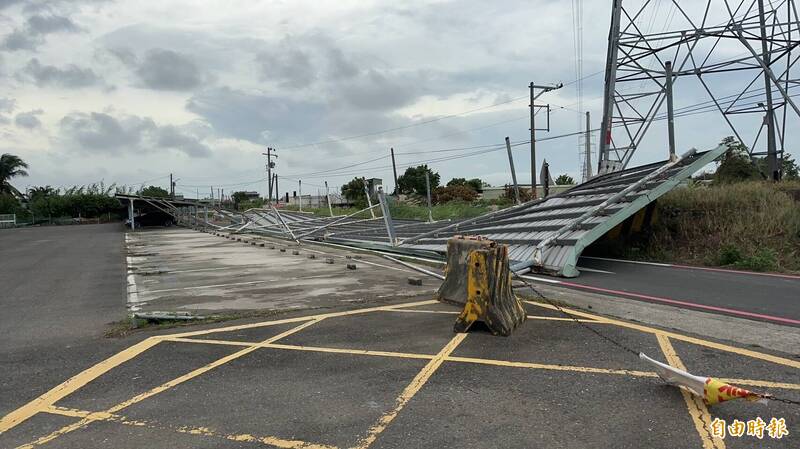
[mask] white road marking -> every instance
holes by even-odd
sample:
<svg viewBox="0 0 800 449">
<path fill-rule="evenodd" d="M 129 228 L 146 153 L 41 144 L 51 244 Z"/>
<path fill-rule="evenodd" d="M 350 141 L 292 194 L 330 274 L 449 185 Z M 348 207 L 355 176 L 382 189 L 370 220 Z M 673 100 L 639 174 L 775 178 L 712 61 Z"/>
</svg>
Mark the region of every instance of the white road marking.
<svg viewBox="0 0 800 449">
<path fill-rule="evenodd" d="M 617 262 L 646 265 L 656 266 L 663 267 L 672 267 L 675 265 L 669 264 L 643 261 L 639 261 L 620 259 L 607 258 L 590 256 L 581 256 L 581 258 Z"/>
<path fill-rule="evenodd" d="M 614 272 L 596 269 L 578 266 L 576 267 L 581 271 L 592 272 L 606 274 L 615 274 Z"/>
</svg>

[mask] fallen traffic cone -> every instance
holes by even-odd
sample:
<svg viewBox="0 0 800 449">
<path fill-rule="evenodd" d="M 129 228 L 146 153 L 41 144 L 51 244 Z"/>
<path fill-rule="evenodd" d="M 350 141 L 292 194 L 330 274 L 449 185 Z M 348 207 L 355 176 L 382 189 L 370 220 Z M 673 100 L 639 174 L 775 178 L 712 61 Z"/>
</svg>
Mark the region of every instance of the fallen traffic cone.
<svg viewBox="0 0 800 449">
<path fill-rule="evenodd" d="M 734 399 L 744 399 L 750 401 L 756 401 L 769 399 L 770 395 L 755 393 L 745 389 L 733 386 L 714 378 L 697 376 L 663 363 L 657 361 L 650 358 L 641 352 L 638 357 L 654 366 L 656 373 L 666 382 L 670 384 L 685 388 L 693 394 L 703 398 L 705 405 L 712 405 Z"/>
</svg>

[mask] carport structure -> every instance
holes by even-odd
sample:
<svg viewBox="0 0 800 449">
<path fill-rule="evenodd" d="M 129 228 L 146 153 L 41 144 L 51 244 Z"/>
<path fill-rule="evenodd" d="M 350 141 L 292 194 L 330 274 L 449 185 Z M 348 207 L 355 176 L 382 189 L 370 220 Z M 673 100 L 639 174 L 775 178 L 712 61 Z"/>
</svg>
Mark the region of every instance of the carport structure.
<svg viewBox="0 0 800 449">
<path fill-rule="evenodd" d="M 758 415 L 785 417 L 791 436 L 769 442 L 774 447 L 793 447 L 800 415 L 796 407 L 770 402 L 769 409 L 747 402 L 721 404 L 710 411 L 702 401 L 681 390 L 666 386 L 636 358 L 590 337 L 586 330 L 547 304 L 526 302 L 529 321 L 511 338 L 496 338 L 486 333 L 452 334 L 455 309 L 435 301 L 417 301 L 327 313 L 294 316 L 266 321 L 150 337 L 71 378 L 0 420 L 0 445 L 19 449 L 40 447 L 89 448 L 98 446 L 139 447 L 157 439 L 170 447 L 386 448 L 391 447 L 694 447 L 715 448 L 751 446 L 756 440 L 713 438 L 708 427 L 715 416 L 745 421 Z M 757 351 L 565 308 L 571 316 L 676 367 L 697 372 L 715 372 L 726 381 L 750 388 L 797 394 L 800 362 L 771 351 Z"/>
<path fill-rule="evenodd" d="M 469 219 L 435 222 L 392 219 L 386 197 L 381 193 L 378 204 L 348 216 L 330 217 L 314 217 L 307 214 L 269 209 L 252 209 L 240 214 L 227 228 L 240 232 L 262 233 L 296 241 L 307 240 L 326 241 L 350 246 L 444 259 L 447 240 L 456 235 L 479 235 L 508 246 L 514 272 L 538 271 L 568 277 L 578 276 L 577 260 L 585 248 L 611 230 L 637 214 L 641 215 L 649 205 L 727 151 L 725 144 L 711 150 L 702 152 L 690 150 L 678 158 L 597 176 L 564 192 Z M 381 213 L 377 216 L 372 212 L 379 207 Z M 364 219 L 368 210 L 372 215 Z"/>
</svg>

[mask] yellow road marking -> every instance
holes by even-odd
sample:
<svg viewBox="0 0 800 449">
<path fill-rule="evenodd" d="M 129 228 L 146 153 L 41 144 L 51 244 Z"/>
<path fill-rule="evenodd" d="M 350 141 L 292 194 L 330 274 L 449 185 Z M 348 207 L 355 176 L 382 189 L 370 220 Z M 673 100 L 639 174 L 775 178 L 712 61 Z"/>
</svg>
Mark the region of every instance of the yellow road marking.
<svg viewBox="0 0 800 449">
<path fill-rule="evenodd" d="M 425 300 L 421 301 L 399 304 L 357 309 L 340 312 L 335 312 L 271 321 L 223 327 L 212 329 L 174 334 L 170 334 L 169 337 L 188 337 L 215 333 L 249 329 L 267 326 L 305 321 L 323 318 L 329 318 L 360 314 L 384 310 L 434 304 L 439 302 L 435 300 Z"/>
<path fill-rule="evenodd" d="M 390 351 L 368 350 L 292 345 L 274 343 L 268 344 L 238 341 L 179 338 L 165 338 L 164 341 L 219 345 L 224 345 L 244 347 L 256 346 L 262 348 L 267 348 L 315 352 L 402 358 L 417 359 L 432 359 L 436 355 L 398 352 Z M 534 369 L 580 372 L 585 373 L 627 375 L 635 377 L 657 377 L 656 372 L 620 369 L 611 369 L 580 366 L 547 364 L 490 359 L 454 356 L 449 356 L 445 361 Z M 723 382 L 740 385 L 767 387 L 785 389 L 800 390 L 800 384 L 776 382 L 748 379 L 730 379 L 720 378 Z"/>
<path fill-rule="evenodd" d="M 31 443 L 19 447 L 16 449 L 30 449 L 53 440 L 65 434 L 86 426 L 96 421 L 101 420 L 109 414 L 114 414 L 125 408 L 169 389 L 209 371 L 217 367 L 255 351 L 259 346 L 253 345 L 219 359 L 215 361 L 172 380 L 114 406 L 103 412 L 96 412 L 75 423 L 66 426 L 38 439 Z M 318 318 L 307 322 L 267 339 L 262 343 L 271 343 L 301 330 L 320 321 L 325 318 Z"/>
<path fill-rule="evenodd" d="M 425 384 L 438 369 L 444 361 L 466 337 L 467 333 L 461 333 L 454 336 L 446 346 L 432 359 L 422 369 L 414 378 L 398 397 L 394 408 L 380 417 L 376 424 L 371 427 L 365 437 L 359 441 L 355 449 L 366 449 L 376 440 L 378 436 L 393 420 L 405 406 Z"/>
<path fill-rule="evenodd" d="M 565 308 L 561 307 L 564 311 L 570 314 L 603 322 L 648 333 L 665 335 L 672 339 L 679 340 L 698 345 L 746 356 L 800 369 L 800 361 L 793 360 L 768 354 L 745 349 L 718 343 L 658 329 L 632 323 L 612 319 L 601 316 Z M 554 306 L 528 301 L 524 301 L 530 304 L 553 310 L 557 310 Z"/>
<path fill-rule="evenodd" d="M 6 432 L 34 415 L 84 386 L 88 383 L 119 365 L 133 358 L 154 346 L 161 341 L 156 337 L 151 337 L 120 352 L 74 376 L 23 406 L 11 412 L 0 420 L 0 434 Z"/>
<path fill-rule="evenodd" d="M 385 310 L 391 312 L 414 313 L 422 313 L 445 314 L 453 314 L 457 315 L 461 312 L 455 311 L 429 310 L 420 309 L 395 309 L 391 310 Z M 552 317 L 546 316 L 542 316 L 528 315 L 526 319 L 544 320 L 559 321 L 563 321 L 574 322 L 573 318 Z M 600 322 L 595 320 L 577 319 L 577 321 L 582 322 L 587 322 L 603 324 L 610 324 L 608 323 Z"/>
<path fill-rule="evenodd" d="M 124 425 L 138 427 L 144 427 L 156 430 L 166 430 L 184 434 L 197 435 L 219 438 L 231 441 L 261 443 L 281 448 L 294 449 L 337 449 L 333 446 L 310 443 L 298 440 L 288 440 L 272 436 L 259 437 L 248 434 L 221 434 L 205 427 L 185 426 L 180 427 L 159 425 L 148 421 L 132 420 L 120 415 L 112 414 L 103 414 L 68 408 L 52 406 L 42 411 L 44 412 L 64 416 L 78 418 L 85 418 L 90 416 L 101 417 L 96 420 L 118 423 Z"/>
<path fill-rule="evenodd" d="M 711 418 L 707 408 L 700 398 L 694 395 L 683 388 L 679 388 L 686 404 L 691 418 L 702 441 L 704 449 L 725 449 L 725 444 L 723 440 L 712 436 L 710 432 Z M 662 334 L 656 334 L 658 342 L 669 364 L 676 368 L 686 371 L 686 368 L 678 356 L 666 335 Z"/>
<path fill-rule="evenodd" d="M 454 356 L 448 356 L 445 361 L 473 363 L 478 364 L 498 366 L 548 370 L 580 372 L 587 373 L 626 375 L 638 377 L 657 377 L 656 373 L 652 372 L 618 369 L 611 369 L 575 366 L 519 362 Z"/>
</svg>

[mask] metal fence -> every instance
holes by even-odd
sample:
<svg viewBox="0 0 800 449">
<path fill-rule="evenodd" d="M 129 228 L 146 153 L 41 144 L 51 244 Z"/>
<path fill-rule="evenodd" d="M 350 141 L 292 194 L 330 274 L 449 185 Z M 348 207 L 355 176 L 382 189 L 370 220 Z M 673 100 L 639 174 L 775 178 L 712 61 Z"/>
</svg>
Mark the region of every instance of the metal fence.
<svg viewBox="0 0 800 449">
<path fill-rule="evenodd" d="M 0 214 L 0 229 L 5 228 L 12 228 L 16 227 L 17 223 L 15 214 Z"/>
</svg>

